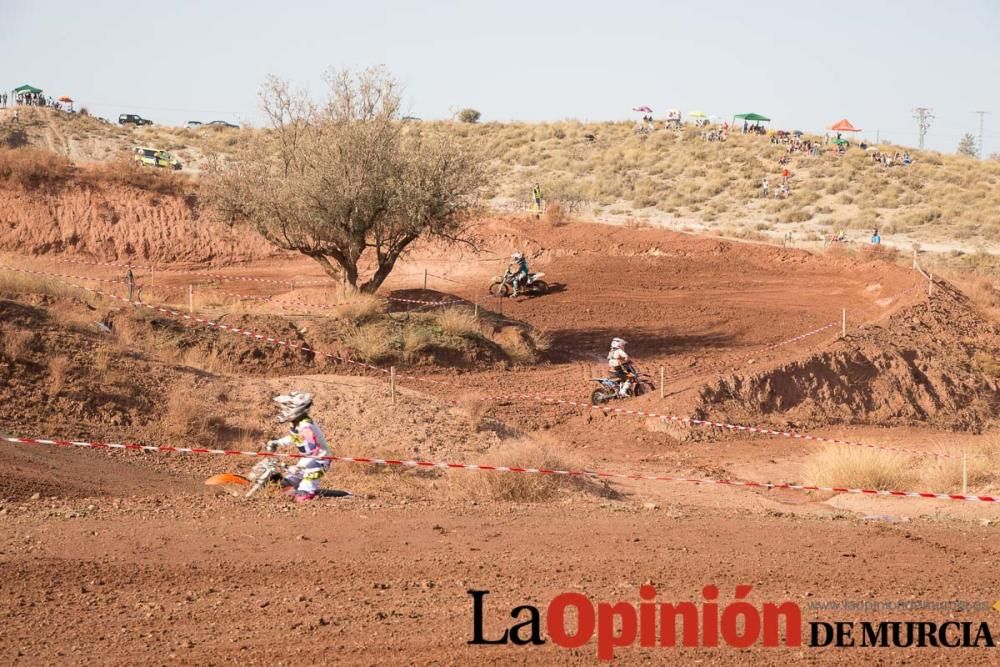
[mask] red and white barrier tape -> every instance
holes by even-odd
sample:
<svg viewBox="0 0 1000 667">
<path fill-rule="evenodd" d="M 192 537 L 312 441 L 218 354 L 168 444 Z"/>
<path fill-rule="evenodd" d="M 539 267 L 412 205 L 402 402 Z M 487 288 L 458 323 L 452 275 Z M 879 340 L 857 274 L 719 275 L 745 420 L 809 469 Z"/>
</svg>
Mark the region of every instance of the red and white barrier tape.
<svg viewBox="0 0 1000 667">
<path fill-rule="evenodd" d="M 885 450 L 895 452 L 942 458 L 961 458 L 949 454 L 924 452 L 837 439 L 776 430 L 768 428 L 738 425 L 653 412 L 592 405 L 588 403 L 540 395 L 517 394 L 504 397 L 482 398 L 478 400 L 504 400 L 516 398 L 533 400 L 544 403 L 584 407 L 610 413 L 659 418 L 671 421 L 745 432 L 780 436 L 788 438 Z M 265 342 L 326 357 L 344 363 L 389 375 L 391 370 L 311 348 L 277 338 L 183 313 L 174 309 L 129 301 L 125 298 L 81 285 L 56 281 L 80 289 L 132 305 L 174 316 L 182 319 Z M 416 381 L 451 387 L 467 391 L 471 388 L 440 379 L 397 372 L 396 379 Z M 25 269 L 0 266 L 0 269 L 45 276 L 52 274 Z"/>
<path fill-rule="evenodd" d="M 95 442 L 2 436 L 3 441 L 18 444 L 45 444 L 58 446 L 97 449 L 134 450 L 153 452 L 239 456 L 246 456 L 258 458 L 310 458 L 341 462 L 417 468 L 458 469 L 481 471 L 551 475 L 605 479 L 620 479 L 675 482 L 763 489 L 781 489 L 929 499 L 1000 503 L 1000 498 L 992 496 L 840 487 L 824 487 L 813 485 L 704 478 L 688 478 L 655 474 L 570 470 L 448 462 L 339 456 L 310 457 L 302 454 L 285 454 L 217 449 Z"/>
</svg>

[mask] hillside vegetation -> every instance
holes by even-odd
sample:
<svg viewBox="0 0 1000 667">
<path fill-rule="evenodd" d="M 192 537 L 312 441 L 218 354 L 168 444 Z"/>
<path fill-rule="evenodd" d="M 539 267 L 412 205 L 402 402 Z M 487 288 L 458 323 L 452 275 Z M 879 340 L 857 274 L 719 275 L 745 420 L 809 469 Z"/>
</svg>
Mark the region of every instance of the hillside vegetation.
<svg viewBox="0 0 1000 667">
<path fill-rule="evenodd" d="M 794 151 L 787 166 L 778 164 L 787 147 L 771 144 L 767 136 L 731 134 L 727 143 L 707 142 L 695 128 L 672 131 L 659 129 L 646 136 L 637 133 L 632 123 L 587 123 L 568 121 L 553 124 L 413 122 L 411 132 L 450 133 L 476 147 L 495 170 L 495 188 L 487 195 L 493 208 L 515 212 L 528 210 L 532 184 L 540 182 L 550 218 L 578 217 L 639 224 L 646 222 L 740 237 L 792 238 L 793 242 L 819 241 L 838 229 L 859 241 L 877 226 L 886 242 L 904 246 L 916 241 L 929 249 L 970 253 L 990 248 L 1000 237 L 1000 162 L 910 149 L 913 165 L 888 167 L 874 162 L 857 147 L 840 156 L 827 145 L 818 157 Z M 185 163 L 185 171 L 197 173 L 209 154 L 231 152 L 252 129 L 202 128 L 195 130 L 166 127 L 124 128 L 94 119 L 40 109 L 23 109 L 21 129 L 13 128 L 8 115 L 0 115 L 0 143 L 43 147 L 78 160 L 106 160 L 123 155 L 132 145 L 150 145 L 173 151 Z M 791 171 L 789 196 L 775 198 L 785 166 Z M 768 178 L 772 197 L 762 197 L 761 181 Z M 892 154 L 906 149 L 883 144 L 877 149 Z"/>
</svg>

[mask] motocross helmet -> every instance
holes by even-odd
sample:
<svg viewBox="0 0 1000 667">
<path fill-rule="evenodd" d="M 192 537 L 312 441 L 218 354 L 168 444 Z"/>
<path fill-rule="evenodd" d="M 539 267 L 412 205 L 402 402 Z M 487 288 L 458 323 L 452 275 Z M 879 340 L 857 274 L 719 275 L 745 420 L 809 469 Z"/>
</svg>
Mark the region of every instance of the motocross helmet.
<svg viewBox="0 0 1000 667">
<path fill-rule="evenodd" d="M 519 252 L 516 252 L 511 255 L 511 259 L 515 261 L 519 261 L 523 259 L 523 253 Z"/>
<path fill-rule="evenodd" d="M 312 404 L 312 396 L 308 393 L 294 391 L 287 394 L 280 395 L 273 398 L 274 402 L 278 404 L 280 409 L 277 419 L 278 423 L 283 423 L 296 420 L 307 413 Z"/>
<path fill-rule="evenodd" d="M 628 343 L 623 339 L 617 337 L 612 339 L 611 344 L 611 349 L 623 349 Z"/>
</svg>

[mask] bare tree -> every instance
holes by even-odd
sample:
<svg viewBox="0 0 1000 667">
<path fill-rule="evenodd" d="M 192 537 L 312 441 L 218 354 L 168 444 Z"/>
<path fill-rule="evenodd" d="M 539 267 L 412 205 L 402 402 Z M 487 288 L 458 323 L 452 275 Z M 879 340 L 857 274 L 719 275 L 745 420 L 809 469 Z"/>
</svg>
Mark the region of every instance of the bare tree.
<svg viewBox="0 0 1000 667">
<path fill-rule="evenodd" d="M 210 167 L 205 194 L 217 209 L 232 220 L 246 222 L 279 248 L 300 252 L 318 262 L 327 273 L 369 293 L 378 290 L 400 257 L 419 237 L 436 237 L 452 242 L 471 242 L 467 224 L 486 180 L 485 162 L 442 135 L 426 135 L 419 126 L 401 121 L 401 94 L 398 82 L 380 67 L 357 72 L 331 71 L 327 75 L 328 99 L 319 104 L 278 78 L 269 78 L 261 91 L 262 105 L 271 125 L 271 131 L 256 133 L 231 161 L 218 159 Z M 360 272 L 369 273 L 359 286 Z"/>
</svg>

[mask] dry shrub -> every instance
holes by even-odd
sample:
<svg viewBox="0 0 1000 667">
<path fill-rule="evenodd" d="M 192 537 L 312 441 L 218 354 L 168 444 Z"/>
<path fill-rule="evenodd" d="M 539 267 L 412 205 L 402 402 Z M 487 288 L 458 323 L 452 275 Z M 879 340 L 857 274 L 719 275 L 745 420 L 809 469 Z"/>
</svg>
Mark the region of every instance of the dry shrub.
<svg viewBox="0 0 1000 667">
<path fill-rule="evenodd" d="M 60 393 L 65 385 L 68 363 L 68 359 L 63 356 L 54 356 L 49 359 L 48 366 L 48 374 L 46 390 L 50 397 L 55 397 Z"/>
<path fill-rule="evenodd" d="M 847 446 L 832 446 L 821 451 L 809 461 L 806 467 L 807 478 L 813 483 L 820 486 L 884 489 L 910 489 L 918 477 L 913 467 L 913 458 L 882 450 Z"/>
<path fill-rule="evenodd" d="M 465 336 L 480 333 L 480 327 L 479 322 L 472 310 L 466 308 L 454 307 L 440 309 L 435 316 L 435 320 L 437 324 L 445 334 L 456 336 Z"/>
<path fill-rule="evenodd" d="M 391 352 L 391 336 L 384 326 L 375 323 L 356 326 L 345 335 L 344 344 L 350 352 L 368 362 L 375 362 L 386 358 Z"/>
<path fill-rule="evenodd" d="M 2 330 L 4 356 L 9 361 L 23 361 L 27 353 L 33 348 L 35 340 L 35 333 L 20 329 L 6 328 Z"/>
<path fill-rule="evenodd" d="M 72 163 L 67 159 L 47 151 L 26 148 L 0 150 L 0 181 L 18 185 L 29 190 L 45 187 L 52 188 L 63 184 L 69 177 L 73 169 Z"/>
<path fill-rule="evenodd" d="M 550 500 L 562 493 L 576 490 L 602 494 L 603 487 L 591 479 L 551 474 L 494 472 L 452 470 L 448 472 L 452 495 L 459 498 L 481 500 L 495 500 L 513 502 L 536 502 Z M 543 469 L 577 471 L 581 469 L 580 465 L 553 444 L 524 440 L 507 443 L 502 449 L 487 455 L 482 462 L 500 466 L 517 467 L 530 467 Z"/>
</svg>

